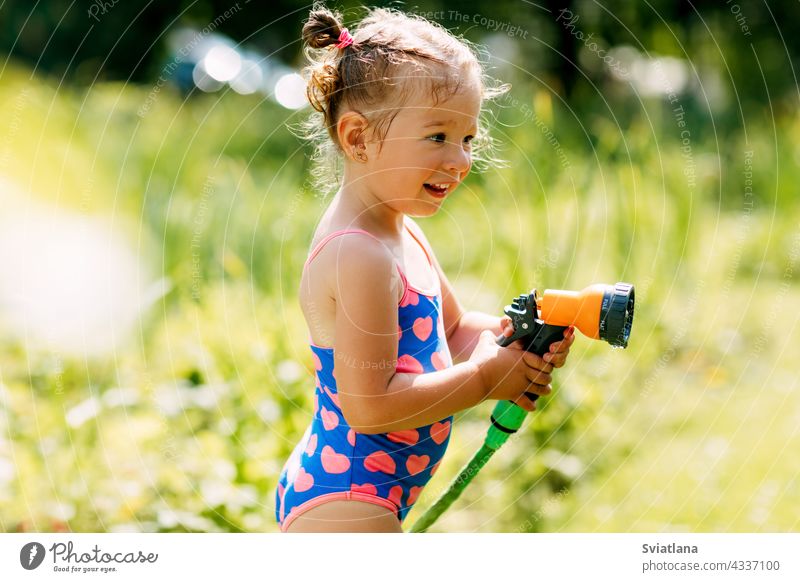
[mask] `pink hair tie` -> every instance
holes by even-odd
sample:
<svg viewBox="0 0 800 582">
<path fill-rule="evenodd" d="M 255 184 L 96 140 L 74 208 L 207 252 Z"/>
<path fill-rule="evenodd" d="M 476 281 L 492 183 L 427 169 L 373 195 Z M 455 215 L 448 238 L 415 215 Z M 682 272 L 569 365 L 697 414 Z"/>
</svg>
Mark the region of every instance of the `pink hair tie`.
<svg viewBox="0 0 800 582">
<path fill-rule="evenodd" d="M 338 40 L 335 46 L 339 49 L 343 49 L 353 44 L 354 40 L 352 36 L 349 32 L 347 28 L 343 28 L 340 33 Z"/>
</svg>

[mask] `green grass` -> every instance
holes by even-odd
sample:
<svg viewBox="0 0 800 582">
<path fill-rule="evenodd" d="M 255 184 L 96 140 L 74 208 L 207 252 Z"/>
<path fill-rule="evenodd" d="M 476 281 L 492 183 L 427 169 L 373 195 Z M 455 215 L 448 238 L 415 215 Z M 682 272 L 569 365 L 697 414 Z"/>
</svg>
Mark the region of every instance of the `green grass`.
<svg viewBox="0 0 800 582">
<path fill-rule="evenodd" d="M 587 112 L 582 120 L 591 139 L 541 93 L 531 106 L 549 123 L 570 161 L 566 170 L 540 130 L 529 121 L 505 134 L 507 167 L 472 176 L 438 216 L 420 222 L 466 307 L 499 314 L 506 301 L 531 288 L 579 288 L 594 282 L 633 281 L 637 286 L 636 322 L 628 351 L 581 339 L 557 379 L 556 392 L 494 459 L 434 528 L 441 531 L 796 531 L 799 488 L 792 454 L 800 444 L 796 353 L 800 292 L 793 283 L 798 267 L 798 203 L 793 201 L 800 122 L 789 118 L 748 128 L 749 146 L 736 128 L 724 128 L 724 140 L 698 139 L 692 143 L 697 182 L 689 189 L 677 137 L 669 118 L 653 133 L 644 111 L 620 129 L 601 113 Z M 166 290 L 108 355 L 86 359 L 37 348 L 4 331 L 0 342 L 0 531 L 275 531 L 272 495 L 280 467 L 309 421 L 313 385 L 306 330 L 295 292 L 311 235 L 325 204 L 306 189 L 307 151 L 286 129 L 287 112 L 270 103 L 238 96 L 201 95 L 188 100 L 164 90 L 144 117 L 135 115 L 151 88 L 100 84 L 87 92 L 60 88 L 17 68 L 4 76 L 0 104 L 12 117 L 3 129 L 7 155 L 0 174 L 50 207 L 109 218 L 146 265 L 149 279 L 166 278 Z M 491 408 L 488 403 L 458 416 L 448 456 L 407 522 L 412 523 L 480 444 Z M 753 149 L 755 193 L 752 209 L 744 204 L 742 151 Z"/>
</svg>

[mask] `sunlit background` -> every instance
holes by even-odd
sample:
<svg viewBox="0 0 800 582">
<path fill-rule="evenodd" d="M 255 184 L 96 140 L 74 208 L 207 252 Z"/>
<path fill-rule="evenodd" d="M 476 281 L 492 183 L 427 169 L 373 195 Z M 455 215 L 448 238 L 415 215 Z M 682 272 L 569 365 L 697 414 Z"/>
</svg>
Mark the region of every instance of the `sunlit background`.
<svg viewBox="0 0 800 582">
<path fill-rule="evenodd" d="M 309 180 L 311 148 L 297 134 L 307 114 L 300 29 L 310 6 L 286 0 L 276 3 L 193 2 L 189 6 L 48 2 L 46 7 L 11 1 L 0 9 L 0 531 L 275 531 L 273 493 L 280 468 L 310 419 L 314 386 L 307 332 L 296 298 L 300 272 L 325 201 Z M 532 288 L 579 288 L 595 282 L 631 281 L 637 285 L 636 319 L 628 351 L 581 339 L 557 379 L 555 392 L 435 527 L 439 531 L 792 531 L 798 528 L 800 419 L 796 356 L 800 307 L 800 215 L 797 194 L 800 134 L 796 68 L 800 39 L 789 28 L 799 14 L 794 2 L 733 3 L 517 2 L 416 3 L 412 9 L 480 45 L 490 75 L 514 86 L 486 111 L 505 164 L 471 176 L 437 216 L 420 222 L 465 306 L 498 314 L 510 299 Z M 491 408 L 488 403 L 458 415 L 448 456 L 408 519 L 412 524 L 482 441 Z M 345 23 L 353 25 L 364 10 L 345 1 Z"/>
</svg>

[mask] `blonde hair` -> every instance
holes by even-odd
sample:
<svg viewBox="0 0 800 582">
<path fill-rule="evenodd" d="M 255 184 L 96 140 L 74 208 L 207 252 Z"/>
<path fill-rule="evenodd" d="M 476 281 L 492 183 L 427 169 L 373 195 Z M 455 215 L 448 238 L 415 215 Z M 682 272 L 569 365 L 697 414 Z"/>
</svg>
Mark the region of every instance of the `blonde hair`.
<svg viewBox="0 0 800 582">
<path fill-rule="evenodd" d="M 498 83 L 486 75 L 476 50 L 463 39 L 457 38 L 441 26 L 422 17 L 384 8 L 371 9 L 351 33 L 354 42 L 343 48 L 337 46 L 343 27 L 340 14 L 316 3 L 303 27 L 302 36 L 310 65 L 303 70 L 308 81 L 307 94 L 311 106 L 322 115 L 312 114 L 301 128 L 301 135 L 316 145 L 312 173 L 316 190 L 326 193 L 335 188 L 340 173 L 341 149 L 336 130 L 339 115 L 350 108 L 365 114 L 373 135 L 382 140 L 399 110 L 420 87 L 409 79 L 427 80 L 429 93 L 438 103 L 457 93 L 470 72 L 479 80 L 484 102 L 505 93 L 510 85 Z M 472 150 L 473 164 L 479 170 L 498 161 L 492 157 L 493 143 L 487 131 L 485 120 L 481 119 Z"/>
</svg>

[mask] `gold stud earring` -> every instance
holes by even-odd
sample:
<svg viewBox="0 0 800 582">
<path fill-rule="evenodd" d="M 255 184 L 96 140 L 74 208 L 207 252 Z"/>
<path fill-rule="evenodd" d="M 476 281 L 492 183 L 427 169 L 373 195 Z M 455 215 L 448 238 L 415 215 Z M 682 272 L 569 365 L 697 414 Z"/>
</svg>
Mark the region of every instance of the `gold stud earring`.
<svg viewBox="0 0 800 582">
<path fill-rule="evenodd" d="M 367 156 L 365 152 L 365 145 L 361 144 L 354 149 L 354 156 L 361 162 L 367 162 Z"/>
</svg>

